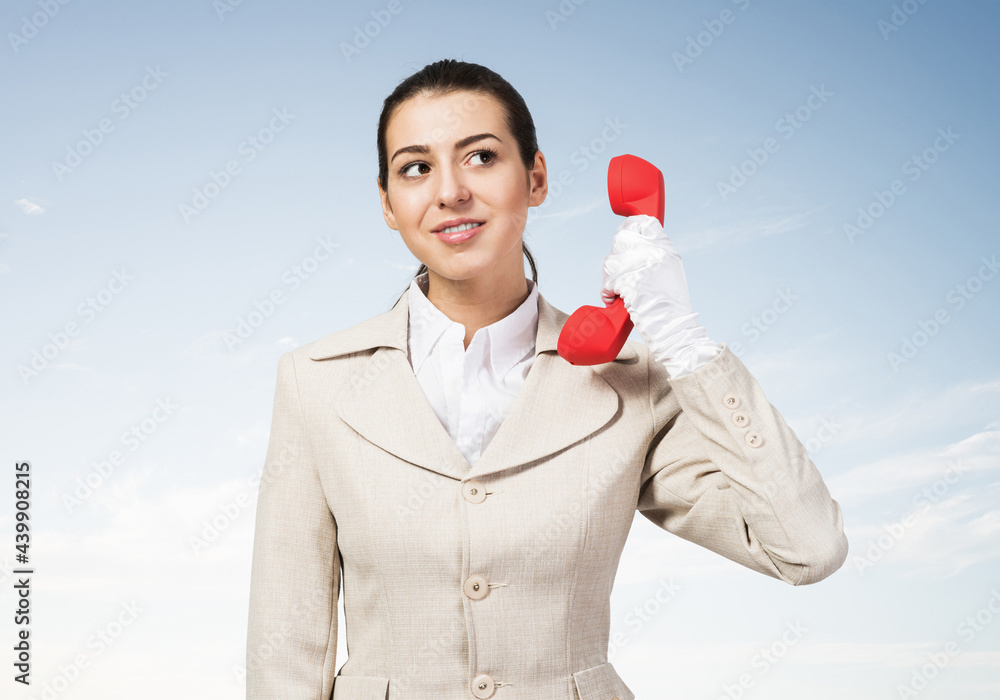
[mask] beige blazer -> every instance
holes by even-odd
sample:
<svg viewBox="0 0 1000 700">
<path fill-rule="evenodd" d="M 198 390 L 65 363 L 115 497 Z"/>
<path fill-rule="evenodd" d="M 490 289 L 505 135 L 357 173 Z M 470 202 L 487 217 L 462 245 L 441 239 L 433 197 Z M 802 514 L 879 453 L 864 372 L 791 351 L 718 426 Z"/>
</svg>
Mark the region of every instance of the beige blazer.
<svg viewBox="0 0 1000 700">
<path fill-rule="evenodd" d="M 609 600 L 619 559 L 636 510 L 663 529 L 750 568 L 794 585 L 815 583 L 839 569 L 848 554 L 841 513 L 806 450 L 742 362 L 728 349 L 691 375 L 673 381 L 640 343 L 628 341 L 614 362 L 591 367 L 570 365 L 557 354 L 557 338 L 568 315 L 540 298 L 535 361 L 512 407 L 479 461 L 471 467 L 435 415 L 407 360 L 408 291 L 389 311 L 280 356 L 270 436 L 257 504 L 247 643 L 247 700 L 633 700 L 635 696 L 608 661 Z M 343 584 L 348 659 L 337 673 L 338 595 Z"/>
</svg>

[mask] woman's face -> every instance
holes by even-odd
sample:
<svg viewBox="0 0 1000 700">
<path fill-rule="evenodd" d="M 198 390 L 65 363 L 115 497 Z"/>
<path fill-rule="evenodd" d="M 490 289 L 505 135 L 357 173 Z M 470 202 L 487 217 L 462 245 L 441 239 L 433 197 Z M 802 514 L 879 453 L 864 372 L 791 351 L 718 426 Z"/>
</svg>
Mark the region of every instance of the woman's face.
<svg viewBox="0 0 1000 700">
<path fill-rule="evenodd" d="M 466 91 L 431 97 L 418 96 L 405 101 L 391 120 L 386 131 L 388 166 L 387 192 L 380 189 L 384 218 L 391 228 L 399 231 L 407 248 L 433 273 L 456 281 L 500 274 L 523 274 L 522 237 L 529 207 L 543 203 L 547 190 L 544 156 L 536 152 L 533 170 L 528 171 L 521 160 L 516 142 L 506 126 L 502 107 L 496 99 L 484 93 Z M 434 234 L 457 219 L 482 223 L 470 239 L 451 243 Z"/>
</svg>

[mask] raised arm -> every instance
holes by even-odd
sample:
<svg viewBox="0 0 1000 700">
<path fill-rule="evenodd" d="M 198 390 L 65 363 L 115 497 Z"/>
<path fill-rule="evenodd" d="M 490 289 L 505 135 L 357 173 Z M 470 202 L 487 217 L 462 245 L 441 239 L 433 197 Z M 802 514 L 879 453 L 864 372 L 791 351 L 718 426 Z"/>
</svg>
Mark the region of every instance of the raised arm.
<svg viewBox="0 0 1000 700">
<path fill-rule="evenodd" d="M 834 573 L 846 560 L 848 545 L 839 504 L 833 500 L 819 472 L 800 441 L 739 358 L 723 343 L 721 354 L 689 374 L 671 380 L 665 367 L 649 356 L 650 405 L 654 436 L 647 451 L 637 509 L 659 527 L 755 570 L 794 585 L 812 584 Z"/>
<path fill-rule="evenodd" d="M 619 294 L 649 350 L 647 361 L 652 428 L 637 507 L 644 516 L 666 530 L 753 569 L 795 585 L 817 582 L 837 570 L 846 559 L 848 546 L 839 505 L 834 501 L 807 451 L 740 359 L 726 345 L 712 342 L 692 309 L 682 259 L 656 218 L 637 214 L 622 221 L 604 265 L 602 296 L 607 301 Z"/>
</svg>

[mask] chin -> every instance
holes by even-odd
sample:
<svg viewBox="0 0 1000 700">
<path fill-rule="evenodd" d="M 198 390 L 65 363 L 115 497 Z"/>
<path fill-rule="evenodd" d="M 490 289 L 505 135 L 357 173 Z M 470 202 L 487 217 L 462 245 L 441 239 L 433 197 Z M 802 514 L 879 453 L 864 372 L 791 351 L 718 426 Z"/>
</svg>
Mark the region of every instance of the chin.
<svg viewBox="0 0 1000 700">
<path fill-rule="evenodd" d="M 463 264 L 452 261 L 452 264 L 448 264 L 438 267 L 432 268 L 439 276 L 454 280 L 468 280 L 483 276 L 486 272 L 495 267 L 495 261 L 490 261 L 480 264 Z"/>
</svg>

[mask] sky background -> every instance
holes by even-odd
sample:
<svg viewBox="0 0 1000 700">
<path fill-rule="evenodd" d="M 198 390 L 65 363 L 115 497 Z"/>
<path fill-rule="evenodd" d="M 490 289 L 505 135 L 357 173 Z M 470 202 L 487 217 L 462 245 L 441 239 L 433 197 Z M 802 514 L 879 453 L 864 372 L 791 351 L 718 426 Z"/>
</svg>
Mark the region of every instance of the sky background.
<svg viewBox="0 0 1000 700">
<path fill-rule="evenodd" d="M 382 101 L 403 78 L 436 59 L 455 58 L 487 65 L 515 85 L 532 112 L 549 173 L 549 200 L 531 212 L 524 236 L 538 263 L 540 292 L 564 312 L 599 302 L 603 262 L 620 219 L 607 206 L 606 173 L 610 157 L 631 152 L 659 166 L 666 181 L 666 231 L 683 257 L 692 303 L 712 339 L 731 345 L 806 446 L 843 511 L 851 550 L 841 571 L 814 586 L 790 587 L 670 535 L 637 514 L 612 596 L 612 631 L 627 638 L 609 657 L 637 698 L 896 698 L 907 685 L 922 699 L 982 699 L 1000 696 L 1000 284 L 997 199 L 999 4 L 992 2 L 728 2 L 314 2 L 11 2 L 2 7 L 0 143 L 0 448 L 6 477 L 0 499 L 0 626 L 0 695 L 12 698 L 241 698 L 257 474 L 263 466 L 279 355 L 391 308 L 419 264 L 382 217 L 377 190 L 376 128 Z M 14 463 L 32 463 L 33 685 L 26 690 L 13 682 Z M 275 289 L 286 298 L 238 345 L 225 341 Z M 240 170 L 196 215 L 181 212 L 231 160 Z M 278 113 L 283 129 L 258 150 L 245 144 Z M 226 524 L 207 547 L 192 546 L 213 520 Z M 337 249 L 323 262 L 308 261 L 321 240 Z M 117 451 L 123 457 L 106 479 L 97 470 Z M 627 617 L 637 605 L 650 613 L 638 630 Z M 675 593 L 657 608 L 656 593 L 667 584 Z M 761 664 L 760 650 L 774 648 L 774 664 Z M 342 628 L 337 667 L 347 658 Z"/>
</svg>

